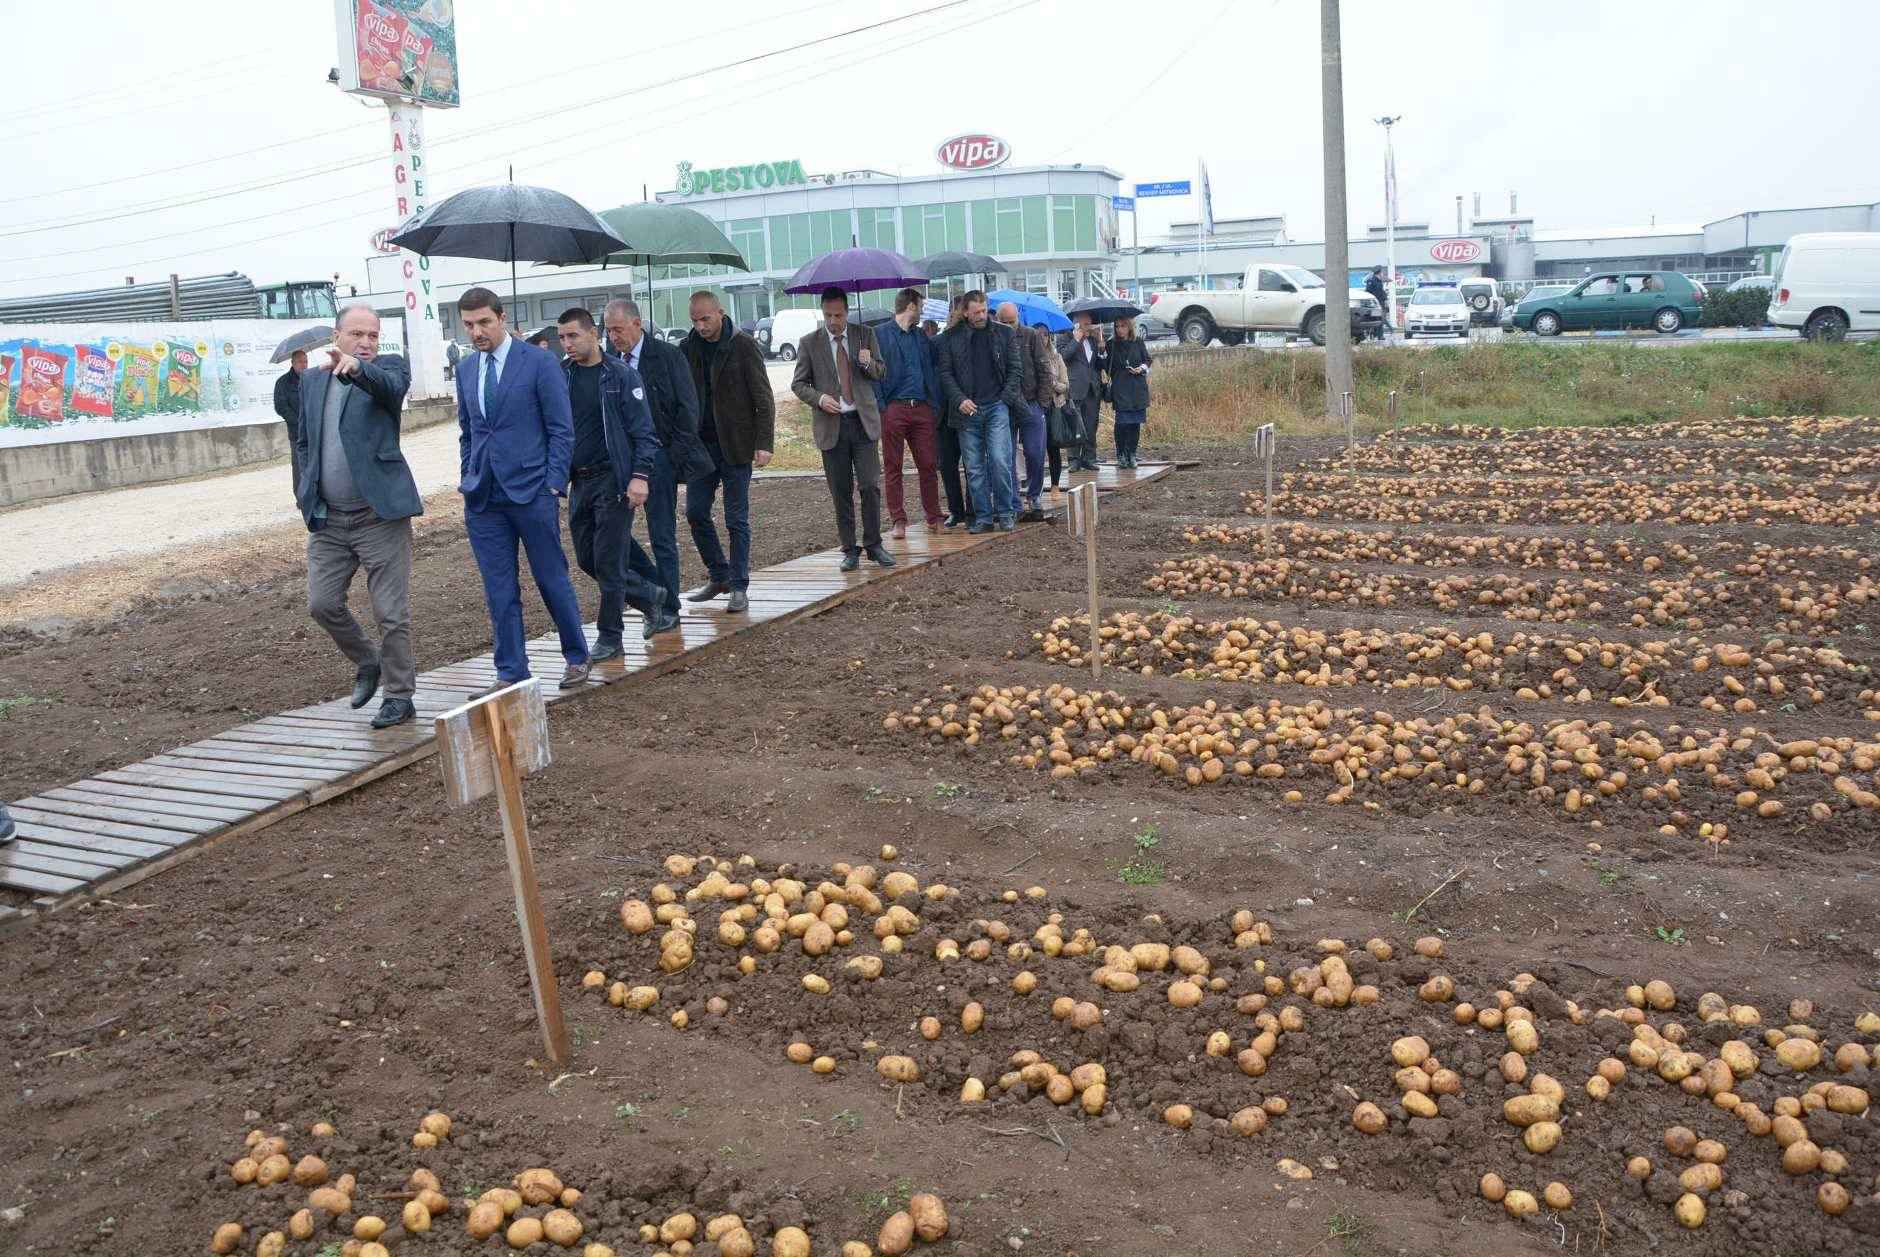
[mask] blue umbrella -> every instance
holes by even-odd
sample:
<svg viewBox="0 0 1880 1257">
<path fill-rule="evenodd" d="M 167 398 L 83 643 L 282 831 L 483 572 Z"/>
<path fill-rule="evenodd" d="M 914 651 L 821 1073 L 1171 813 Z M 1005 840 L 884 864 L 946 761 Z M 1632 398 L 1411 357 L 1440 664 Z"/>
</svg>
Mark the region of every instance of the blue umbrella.
<svg viewBox="0 0 1880 1257">
<path fill-rule="evenodd" d="M 1072 323 L 1058 303 L 1045 295 L 999 288 L 987 294 L 988 305 L 995 311 L 1001 304 L 1009 302 L 1017 306 L 1021 322 L 1027 325 L 1040 326 L 1053 333 L 1071 330 Z"/>
</svg>

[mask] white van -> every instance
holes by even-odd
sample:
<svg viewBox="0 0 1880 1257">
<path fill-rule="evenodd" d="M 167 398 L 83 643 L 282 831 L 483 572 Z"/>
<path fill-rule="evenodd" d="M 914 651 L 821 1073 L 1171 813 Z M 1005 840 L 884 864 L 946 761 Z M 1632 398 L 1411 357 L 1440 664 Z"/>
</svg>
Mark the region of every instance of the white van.
<svg viewBox="0 0 1880 1257">
<path fill-rule="evenodd" d="M 1470 310 L 1472 325 L 1500 326 L 1504 305 L 1498 281 L 1484 277 L 1468 277 L 1457 281 L 1457 288 Z"/>
<path fill-rule="evenodd" d="M 802 309 L 785 309 L 777 312 L 772 318 L 770 344 L 775 355 L 786 361 L 792 361 L 798 356 L 798 343 L 804 335 L 822 326 L 822 315 L 820 310 Z"/>
<path fill-rule="evenodd" d="M 1774 291 L 1767 318 L 1771 325 L 1799 330 L 1806 339 L 1840 341 L 1850 331 L 1880 330 L 1880 232 L 1802 233 L 1791 238 L 1779 258 L 1774 274 Z"/>
</svg>

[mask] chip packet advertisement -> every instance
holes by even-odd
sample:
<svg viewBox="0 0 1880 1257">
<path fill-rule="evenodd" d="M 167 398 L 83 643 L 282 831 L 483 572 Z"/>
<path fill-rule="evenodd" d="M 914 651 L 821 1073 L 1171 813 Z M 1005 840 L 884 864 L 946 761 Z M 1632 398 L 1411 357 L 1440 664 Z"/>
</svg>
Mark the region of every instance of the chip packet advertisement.
<svg viewBox="0 0 1880 1257">
<path fill-rule="evenodd" d="M 269 362 L 278 344 L 301 330 L 329 326 L 322 320 L 248 319 L 165 323 L 0 325 L 0 447 L 279 422 L 272 405 L 274 383 L 289 366 Z M 394 319 L 385 328 L 380 353 L 402 353 L 400 323 Z"/>
</svg>

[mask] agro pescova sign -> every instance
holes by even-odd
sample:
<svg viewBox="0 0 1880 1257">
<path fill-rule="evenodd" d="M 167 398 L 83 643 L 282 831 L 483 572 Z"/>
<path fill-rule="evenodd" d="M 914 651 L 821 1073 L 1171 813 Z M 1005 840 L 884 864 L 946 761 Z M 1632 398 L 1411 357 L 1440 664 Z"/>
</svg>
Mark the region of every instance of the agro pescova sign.
<svg viewBox="0 0 1880 1257">
<path fill-rule="evenodd" d="M 1011 153 L 1009 143 L 998 137 L 982 134 L 962 134 L 943 141 L 936 149 L 936 157 L 942 165 L 954 170 L 973 171 L 997 167 L 1009 160 Z"/>
</svg>

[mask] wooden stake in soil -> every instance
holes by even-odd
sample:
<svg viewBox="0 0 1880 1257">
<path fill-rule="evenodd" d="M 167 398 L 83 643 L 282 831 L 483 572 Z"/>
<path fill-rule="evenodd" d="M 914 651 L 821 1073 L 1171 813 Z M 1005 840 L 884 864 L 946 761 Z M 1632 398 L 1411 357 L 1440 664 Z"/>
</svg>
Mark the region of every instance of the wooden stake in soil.
<svg viewBox="0 0 1880 1257">
<path fill-rule="evenodd" d="M 559 1066 L 569 1060 L 568 1037 L 561 1010 L 522 799 L 521 778 L 547 767 L 551 760 L 544 700 L 537 681 L 531 678 L 438 716 L 435 723 L 448 804 L 464 807 L 494 792 L 498 797 L 510 875 L 538 1019 L 549 1059 Z"/>
<path fill-rule="evenodd" d="M 1276 435 L 1274 423 L 1266 423 L 1255 430 L 1255 458 L 1264 456 L 1265 466 L 1265 534 L 1270 536 L 1273 519 L 1273 507 L 1272 503 L 1274 450 Z"/>
<path fill-rule="evenodd" d="M 1069 501 L 1070 532 L 1073 538 L 1081 538 L 1085 543 L 1087 571 L 1090 636 L 1090 658 L 1093 682 L 1101 680 L 1100 624 L 1096 530 L 1098 515 L 1098 492 L 1096 482 L 1092 480 L 1072 488 Z"/>
</svg>

